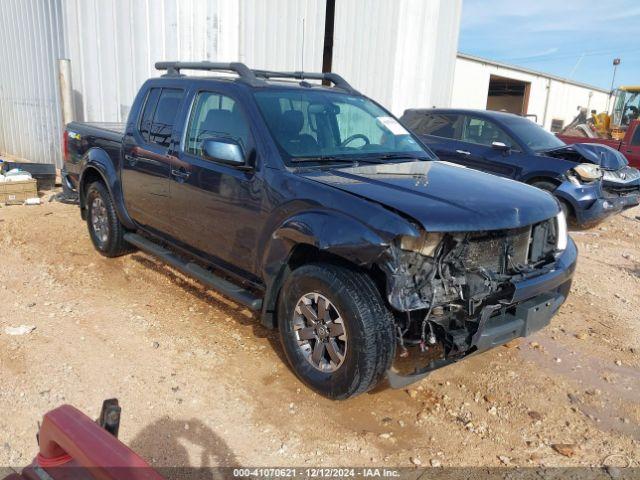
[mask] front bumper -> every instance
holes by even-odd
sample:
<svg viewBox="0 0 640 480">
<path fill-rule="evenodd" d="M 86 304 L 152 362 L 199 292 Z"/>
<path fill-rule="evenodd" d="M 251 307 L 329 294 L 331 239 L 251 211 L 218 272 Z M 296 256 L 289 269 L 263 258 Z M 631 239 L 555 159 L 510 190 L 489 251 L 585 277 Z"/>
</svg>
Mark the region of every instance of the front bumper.
<svg viewBox="0 0 640 480">
<path fill-rule="evenodd" d="M 630 193 L 621 195 L 608 188 L 604 188 L 601 182 L 596 182 L 592 184 L 585 184 L 577 186 L 568 181 L 564 181 L 554 192 L 555 195 L 569 203 L 573 208 L 577 225 L 582 228 L 589 228 L 599 223 L 608 217 L 629 208 L 636 206 L 640 203 L 640 188 L 637 193 Z"/>
<path fill-rule="evenodd" d="M 432 371 L 470 356 L 504 344 L 516 338 L 528 336 L 548 325 L 568 296 L 577 261 L 577 248 L 574 242 L 569 238 L 567 248 L 557 259 L 553 268 L 542 275 L 514 283 L 513 294 L 508 304 L 493 305 L 487 306 L 483 309 L 476 332 L 472 335 L 471 346 L 463 355 L 435 360 L 424 366 L 416 368 L 412 374 L 401 374 L 392 367 L 387 373 L 387 382 L 391 388 L 402 388 L 425 377 Z"/>
</svg>

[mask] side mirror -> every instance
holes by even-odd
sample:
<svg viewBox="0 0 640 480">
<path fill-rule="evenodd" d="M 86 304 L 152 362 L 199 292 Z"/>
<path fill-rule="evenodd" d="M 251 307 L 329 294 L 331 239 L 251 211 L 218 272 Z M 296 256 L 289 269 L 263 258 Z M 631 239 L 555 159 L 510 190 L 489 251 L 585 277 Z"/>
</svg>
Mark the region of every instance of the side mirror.
<svg viewBox="0 0 640 480">
<path fill-rule="evenodd" d="M 232 139 L 222 138 L 204 140 L 202 144 L 202 151 L 205 159 L 224 163 L 237 166 L 241 166 L 245 165 L 245 156 L 239 143 Z"/>
<path fill-rule="evenodd" d="M 509 152 L 511 149 L 511 145 L 506 144 L 502 142 L 497 141 L 493 141 L 495 142 L 492 142 L 492 148 L 498 151 L 505 152 Z"/>
</svg>

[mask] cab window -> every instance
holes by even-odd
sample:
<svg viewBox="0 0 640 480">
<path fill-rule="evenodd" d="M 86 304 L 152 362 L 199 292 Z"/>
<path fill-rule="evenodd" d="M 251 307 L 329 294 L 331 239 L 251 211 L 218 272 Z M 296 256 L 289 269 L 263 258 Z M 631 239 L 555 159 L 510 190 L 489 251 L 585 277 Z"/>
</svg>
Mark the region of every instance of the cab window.
<svg viewBox="0 0 640 480">
<path fill-rule="evenodd" d="M 631 141 L 631 145 L 634 146 L 640 146 L 640 124 L 638 125 L 637 125 L 633 136 Z"/>
<path fill-rule="evenodd" d="M 213 92 L 200 92 L 196 98 L 187 130 L 185 151 L 193 155 L 202 156 L 202 145 L 204 140 L 221 137 L 231 139 L 239 143 L 246 154 L 249 146 L 249 126 L 237 103 L 233 98 Z"/>
<path fill-rule="evenodd" d="M 168 148 L 176 118 L 181 105 L 184 92 L 182 89 L 162 88 L 153 88 L 149 90 L 139 126 L 139 132 L 145 142 L 162 146 Z"/>
</svg>

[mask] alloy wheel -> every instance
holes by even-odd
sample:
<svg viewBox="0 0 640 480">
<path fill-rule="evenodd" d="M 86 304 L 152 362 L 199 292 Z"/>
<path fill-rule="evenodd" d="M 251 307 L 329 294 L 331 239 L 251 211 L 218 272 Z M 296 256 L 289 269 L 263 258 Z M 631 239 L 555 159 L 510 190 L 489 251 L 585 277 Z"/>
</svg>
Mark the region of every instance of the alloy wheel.
<svg viewBox="0 0 640 480">
<path fill-rule="evenodd" d="M 293 332 L 296 338 L 300 350 L 305 358 L 313 367 L 322 372 L 329 373 L 335 372 L 343 364 L 347 350 L 347 337 L 343 320 L 334 304 L 324 296 L 316 292 L 312 292 L 304 295 L 299 299 L 294 310 L 293 319 Z"/>
</svg>

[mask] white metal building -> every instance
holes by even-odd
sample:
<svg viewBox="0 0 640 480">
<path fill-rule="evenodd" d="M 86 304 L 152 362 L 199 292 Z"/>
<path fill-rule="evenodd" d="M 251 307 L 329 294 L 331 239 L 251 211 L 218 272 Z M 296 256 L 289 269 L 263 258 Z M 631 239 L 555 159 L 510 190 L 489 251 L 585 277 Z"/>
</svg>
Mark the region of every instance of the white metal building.
<svg viewBox="0 0 640 480">
<path fill-rule="evenodd" d="M 0 5 L 0 130 L 0 155 L 7 154 L 37 162 L 61 164 L 61 141 L 62 125 L 57 66 L 57 59 L 69 58 L 71 62 L 74 109 L 77 121 L 124 121 L 138 88 L 146 78 L 159 75 L 152 67 L 157 60 L 180 60 L 241 61 L 253 68 L 322 71 L 325 42 L 325 19 L 328 0 L 1 0 Z M 353 86 L 400 115 L 406 107 L 425 105 L 448 105 L 451 99 L 462 0 L 335 0 L 331 69 L 343 75 Z"/>
<path fill-rule="evenodd" d="M 572 121 L 577 114 L 579 107 L 586 107 L 589 111 L 595 108 L 598 112 L 606 110 L 609 94 L 607 90 L 556 76 L 465 54 L 458 54 L 456 62 L 451 107 L 458 108 L 504 110 L 514 113 L 531 116 L 532 120 L 555 132 Z"/>
</svg>

